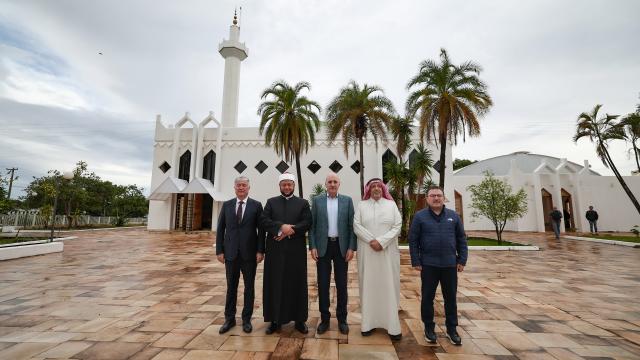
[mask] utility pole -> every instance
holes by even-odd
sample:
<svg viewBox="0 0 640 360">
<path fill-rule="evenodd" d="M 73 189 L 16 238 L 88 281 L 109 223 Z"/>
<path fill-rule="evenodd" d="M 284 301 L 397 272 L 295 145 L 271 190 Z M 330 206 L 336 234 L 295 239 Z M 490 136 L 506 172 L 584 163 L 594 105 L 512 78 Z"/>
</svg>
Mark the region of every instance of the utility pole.
<svg viewBox="0 0 640 360">
<path fill-rule="evenodd" d="M 7 171 L 10 172 L 10 176 L 9 187 L 8 192 L 7 199 L 11 199 L 12 184 L 14 180 L 14 172 L 18 170 L 18 168 L 6 168 Z"/>
</svg>

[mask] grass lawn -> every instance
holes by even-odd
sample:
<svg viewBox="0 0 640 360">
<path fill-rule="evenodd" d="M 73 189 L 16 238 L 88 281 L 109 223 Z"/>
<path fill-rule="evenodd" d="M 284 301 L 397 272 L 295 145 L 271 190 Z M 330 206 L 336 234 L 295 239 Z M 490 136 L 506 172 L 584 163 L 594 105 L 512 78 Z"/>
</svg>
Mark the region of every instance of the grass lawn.
<svg viewBox="0 0 640 360">
<path fill-rule="evenodd" d="M 584 234 L 579 236 L 598 239 L 609 240 L 623 241 L 628 242 L 640 243 L 640 238 L 635 236 L 613 235 L 604 234 L 596 235 L 586 234 Z"/>
<path fill-rule="evenodd" d="M 525 244 L 515 243 L 504 240 L 499 244 L 497 240 L 489 238 L 481 237 L 468 237 L 468 246 L 526 246 Z"/>
<path fill-rule="evenodd" d="M 16 243 L 33 241 L 42 240 L 46 240 L 50 238 L 48 237 L 0 237 L 0 245 Z"/>
</svg>

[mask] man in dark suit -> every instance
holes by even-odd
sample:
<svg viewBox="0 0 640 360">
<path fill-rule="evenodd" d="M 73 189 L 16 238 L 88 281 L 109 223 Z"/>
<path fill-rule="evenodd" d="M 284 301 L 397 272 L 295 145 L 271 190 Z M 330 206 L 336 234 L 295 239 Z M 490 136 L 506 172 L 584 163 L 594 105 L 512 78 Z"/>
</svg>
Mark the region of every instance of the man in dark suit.
<svg viewBox="0 0 640 360">
<path fill-rule="evenodd" d="M 349 196 L 338 194 L 340 180 L 336 173 L 330 173 L 325 180 L 326 194 L 321 194 L 313 198 L 311 211 L 313 220 L 309 235 L 311 257 L 317 262 L 317 274 L 319 305 L 319 310 L 321 314 L 321 321 L 318 326 L 317 333 L 322 334 L 328 330 L 330 321 L 329 300 L 330 278 L 333 265 L 337 294 L 336 314 L 339 330 L 343 334 L 350 332 L 347 323 L 347 284 L 348 262 L 353 258 L 356 247 L 356 237 L 353 230 L 354 207 L 352 200 Z"/>
<path fill-rule="evenodd" d="M 242 272 L 244 283 L 244 306 L 242 311 L 243 331 L 249 334 L 252 330 L 251 319 L 255 297 L 254 286 L 257 264 L 263 260 L 265 249 L 265 232 L 260 228 L 259 223 L 263 208 L 261 203 L 248 197 L 250 186 L 248 178 L 242 176 L 235 179 L 234 186 L 236 197 L 223 203 L 218 220 L 216 236 L 216 253 L 218 261 L 225 263 L 227 286 L 225 309 L 225 322 L 219 330 L 220 335 L 227 332 L 236 324 L 235 317 L 236 313 L 237 291 L 240 274 Z"/>
</svg>

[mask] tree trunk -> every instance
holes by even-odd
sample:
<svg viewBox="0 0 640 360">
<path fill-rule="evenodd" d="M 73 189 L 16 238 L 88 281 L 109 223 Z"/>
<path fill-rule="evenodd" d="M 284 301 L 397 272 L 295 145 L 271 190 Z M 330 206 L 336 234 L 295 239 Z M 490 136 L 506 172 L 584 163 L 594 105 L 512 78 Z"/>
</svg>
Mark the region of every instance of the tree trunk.
<svg viewBox="0 0 640 360">
<path fill-rule="evenodd" d="M 640 215 L 640 204 L 633 194 L 620 174 L 612 160 L 608 151 L 605 147 L 601 145 L 603 152 L 608 163 L 614 174 L 618 180 L 623 189 L 635 207 Z"/>
<path fill-rule="evenodd" d="M 364 167 L 363 150 L 363 138 L 361 135 L 358 139 L 359 145 L 359 151 L 360 171 L 360 181 L 361 199 L 364 198 L 364 171 L 365 165 Z"/>
<path fill-rule="evenodd" d="M 440 161 L 439 181 L 439 185 L 444 191 L 445 183 L 445 172 L 446 150 L 447 145 L 446 132 L 446 128 L 444 133 L 441 132 L 439 141 L 440 143 L 440 156 L 439 163 Z"/>
<path fill-rule="evenodd" d="M 407 215 L 405 209 L 406 204 L 405 201 L 405 197 L 404 188 L 401 188 L 401 205 L 402 209 L 400 210 L 401 212 L 402 223 L 401 230 L 401 238 L 406 241 L 406 217 Z"/>
<path fill-rule="evenodd" d="M 303 199 L 304 199 L 303 192 L 303 188 L 301 171 L 300 164 L 300 159 L 299 152 L 295 152 L 296 168 L 298 181 L 299 197 Z"/>
<path fill-rule="evenodd" d="M 502 243 L 501 232 L 498 225 L 495 226 L 495 227 L 498 243 L 500 246 Z"/>
<path fill-rule="evenodd" d="M 633 142 L 632 140 L 632 146 L 634 151 L 636 163 L 637 165 L 637 169 L 640 173 L 640 151 L 636 145 L 634 140 Z"/>
</svg>

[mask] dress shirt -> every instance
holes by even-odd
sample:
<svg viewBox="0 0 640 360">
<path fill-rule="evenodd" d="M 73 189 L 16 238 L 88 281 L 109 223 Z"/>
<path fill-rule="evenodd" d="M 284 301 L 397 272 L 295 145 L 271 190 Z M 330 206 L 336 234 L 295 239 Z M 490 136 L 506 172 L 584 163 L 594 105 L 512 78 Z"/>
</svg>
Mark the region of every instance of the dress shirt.
<svg viewBox="0 0 640 360">
<path fill-rule="evenodd" d="M 338 195 L 332 198 L 327 193 L 327 203 L 328 225 L 328 237 L 339 237 L 338 228 Z"/>
<path fill-rule="evenodd" d="M 240 200 L 241 201 L 243 201 L 242 216 L 242 218 L 244 218 L 244 214 L 245 212 L 248 199 L 248 197 L 243 200 L 236 198 L 235 212 L 237 215 L 237 212 Z"/>
</svg>

